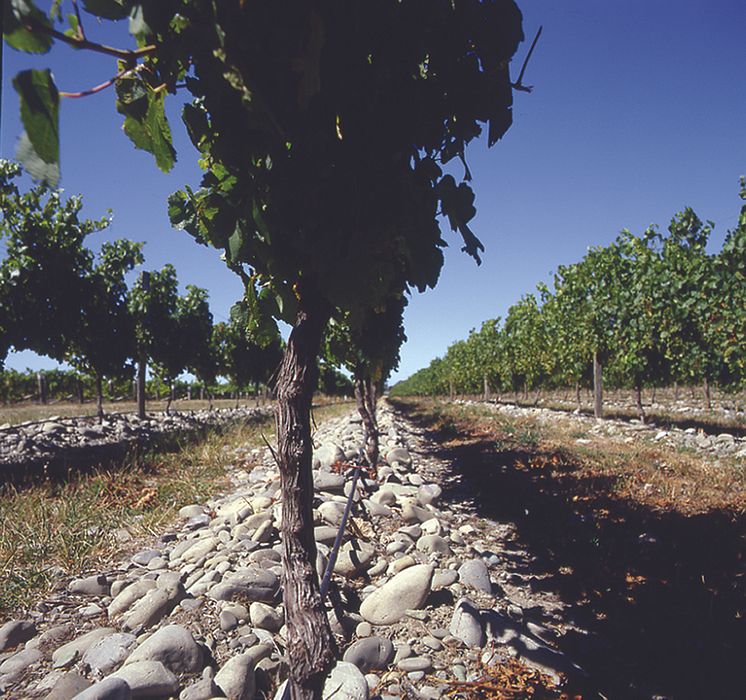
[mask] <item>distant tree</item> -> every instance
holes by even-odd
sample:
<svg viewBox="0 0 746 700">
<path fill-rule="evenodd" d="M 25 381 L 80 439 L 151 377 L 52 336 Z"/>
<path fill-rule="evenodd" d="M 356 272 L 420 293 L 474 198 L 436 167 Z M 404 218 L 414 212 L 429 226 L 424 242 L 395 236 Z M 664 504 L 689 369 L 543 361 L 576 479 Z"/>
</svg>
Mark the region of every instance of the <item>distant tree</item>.
<svg viewBox="0 0 746 700">
<path fill-rule="evenodd" d="M 0 234 L 5 246 L 5 255 L 0 265 L 0 287 L 1 305 L 0 328 L 3 332 L 0 348 L 4 354 L 11 347 L 17 350 L 30 350 L 62 362 L 80 332 L 81 311 L 86 301 L 86 280 L 91 271 L 93 255 L 83 244 L 89 233 L 105 229 L 109 224 L 108 218 L 95 221 L 79 218 L 83 200 L 77 195 L 63 200 L 61 191 L 51 190 L 39 185 L 22 194 L 15 181 L 20 175 L 20 166 L 0 159 Z"/>
<path fill-rule="evenodd" d="M 118 378 L 131 375 L 131 362 L 135 355 L 135 327 L 128 308 L 128 293 L 125 277 L 135 266 L 143 262 L 142 244 L 126 240 L 103 243 L 97 264 L 90 269 L 82 280 L 83 295 L 76 335 L 72 339 L 66 354 L 66 360 L 80 371 L 89 374 L 94 378 L 97 403 L 97 413 L 99 417 L 103 416 L 103 377 Z"/>
<path fill-rule="evenodd" d="M 398 367 L 400 347 L 406 339 L 403 326 L 403 312 L 407 302 L 405 296 L 393 297 L 380 306 L 369 310 L 363 318 L 354 320 L 348 315 L 332 319 L 326 329 L 324 341 L 324 358 L 333 365 L 342 365 L 351 373 L 358 411 L 362 419 L 364 432 L 364 452 L 369 465 L 376 465 L 379 457 L 379 442 L 376 410 L 377 400 L 390 373 Z"/>
<path fill-rule="evenodd" d="M 743 203 L 741 207 L 736 227 L 729 232 L 721 250 L 714 262 L 715 284 L 718 290 L 714 296 L 709 325 L 717 341 L 725 367 L 725 384 L 736 389 L 746 389 L 746 180 L 741 178 L 740 197 Z"/>
<path fill-rule="evenodd" d="M 132 287 L 128 300 L 128 308 L 134 323 L 135 333 L 135 344 L 142 391 L 139 391 L 138 413 L 143 417 L 145 369 L 149 361 L 155 365 L 156 373 L 167 379 L 174 378 L 183 371 L 184 363 L 180 339 L 176 326 L 178 291 L 178 284 L 175 268 L 168 263 L 159 271 L 143 273 Z"/>
</svg>

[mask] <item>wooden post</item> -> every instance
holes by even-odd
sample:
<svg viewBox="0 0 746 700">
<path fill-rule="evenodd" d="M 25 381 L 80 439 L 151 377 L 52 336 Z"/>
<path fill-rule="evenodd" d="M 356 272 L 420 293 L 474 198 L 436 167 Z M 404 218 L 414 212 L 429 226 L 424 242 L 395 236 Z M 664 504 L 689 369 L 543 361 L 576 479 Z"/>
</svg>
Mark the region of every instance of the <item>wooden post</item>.
<svg viewBox="0 0 746 700">
<path fill-rule="evenodd" d="M 593 379 L 594 401 L 594 416 L 597 418 L 603 418 L 603 393 L 602 370 L 602 365 L 598 357 L 597 351 L 594 351 L 593 356 Z"/>
<path fill-rule="evenodd" d="M 140 419 L 145 419 L 145 408 L 146 362 L 145 353 L 141 353 L 138 361 L 137 378 L 137 414 Z M 144 270 L 141 274 L 141 284 L 144 291 L 149 291 L 150 287 L 150 273 Z"/>
<path fill-rule="evenodd" d="M 37 377 L 38 399 L 39 403 L 46 405 L 48 401 L 47 390 L 47 385 L 46 378 L 43 371 L 39 370 L 37 373 Z"/>
</svg>

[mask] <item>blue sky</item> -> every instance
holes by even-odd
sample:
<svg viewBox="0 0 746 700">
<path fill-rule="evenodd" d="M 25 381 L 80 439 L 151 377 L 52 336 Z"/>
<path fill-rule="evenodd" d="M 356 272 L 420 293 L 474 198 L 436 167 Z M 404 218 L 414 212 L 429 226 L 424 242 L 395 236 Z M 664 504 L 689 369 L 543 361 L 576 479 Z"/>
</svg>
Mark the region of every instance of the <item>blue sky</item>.
<svg viewBox="0 0 746 700">
<path fill-rule="evenodd" d="M 437 289 L 412 297 L 405 318 L 408 341 L 403 350 L 399 377 L 410 375 L 486 319 L 504 315 L 508 307 L 560 265 L 579 260 L 589 246 L 609 243 L 623 227 L 638 232 L 654 222 L 664 228 L 674 213 L 687 206 L 716 223 L 711 246 L 718 249 L 728 229 L 735 224 L 739 208 L 738 177 L 746 172 L 746 52 L 743 47 L 746 5 L 742 0 L 681 1 L 645 0 L 519 0 L 527 38 L 516 59 L 512 74 L 517 74 L 530 41 L 540 24 L 545 28 L 524 79 L 535 88 L 532 94 L 515 93 L 514 125 L 493 149 L 478 141 L 466 155 L 473 174 L 478 213 L 473 228 L 487 248 L 480 268 L 461 252 L 456 236 L 447 231 L 446 263 Z M 188 235 L 170 229 L 164 198 L 184 184 L 197 185 L 200 176 L 195 151 L 187 139 L 178 116 L 183 98 L 172 98 L 169 112 L 180 161 L 168 176 L 158 171 L 149 155 L 134 150 L 122 132 L 111 90 L 92 97 L 62 103 L 62 186 L 70 193 L 83 193 L 86 214 L 95 218 L 111 207 L 115 224 L 97 240 L 120 237 L 144 240 L 147 270 L 174 262 L 182 284 L 197 284 L 209 289 L 212 311 L 219 320 L 241 293 L 240 281 L 225 269 L 214 250 L 197 246 Z M 12 158 L 20 130 L 17 101 L 9 79 L 21 68 L 51 66 L 60 90 L 76 91 L 101 83 L 116 72 L 109 59 L 61 47 L 45 57 L 32 57 L 4 48 L 0 155 Z M 89 26 L 88 33 L 122 45 L 126 32 Z M 10 367 L 46 365 L 25 353 L 8 359 Z"/>
</svg>

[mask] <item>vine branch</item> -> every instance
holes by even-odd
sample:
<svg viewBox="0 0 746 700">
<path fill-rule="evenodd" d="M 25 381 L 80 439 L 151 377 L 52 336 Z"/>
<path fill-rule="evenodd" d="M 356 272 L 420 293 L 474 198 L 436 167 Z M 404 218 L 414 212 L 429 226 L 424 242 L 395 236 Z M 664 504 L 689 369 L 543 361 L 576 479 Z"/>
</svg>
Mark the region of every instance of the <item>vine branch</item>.
<svg viewBox="0 0 746 700">
<path fill-rule="evenodd" d="M 40 32 L 49 35 L 58 40 L 75 48 L 81 49 L 85 49 L 111 56 L 121 59 L 131 65 L 139 58 L 149 55 L 155 52 L 157 48 L 156 45 L 148 45 L 134 50 L 117 48 L 91 41 L 85 38 L 79 37 L 71 37 L 53 28 L 44 25 L 33 18 L 29 18 L 25 27 L 30 31 Z"/>
<path fill-rule="evenodd" d="M 516 82 L 511 84 L 511 87 L 516 90 L 530 93 L 533 89 L 533 86 L 524 86 L 522 81 L 528 64 L 543 29 L 543 26 L 540 26 L 536 34 L 529 50 L 527 54 Z"/>
<path fill-rule="evenodd" d="M 59 91 L 60 97 L 69 98 L 79 98 L 89 96 L 100 92 L 109 87 L 118 80 L 132 73 L 135 73 L 144 68 L 144 64 L 140 64 L 132 69 L 129 68 L 122 71 L 108 80 L 100 84 L 89 89 L 77 92 L 71 92 Z"/>
</svg>

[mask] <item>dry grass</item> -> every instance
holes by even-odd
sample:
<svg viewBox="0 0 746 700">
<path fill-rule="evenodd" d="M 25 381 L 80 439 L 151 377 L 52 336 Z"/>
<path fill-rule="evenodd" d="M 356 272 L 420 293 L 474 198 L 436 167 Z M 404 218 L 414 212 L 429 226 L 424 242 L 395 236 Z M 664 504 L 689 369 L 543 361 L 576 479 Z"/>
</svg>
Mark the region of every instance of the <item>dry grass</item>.
<svg viewBox="0 0 746 700">
<path fill-rule="evenodd" d="M 613 497 L 631 500 L 655 509 L 693 515 L 718 510 L 746 513 L 746 468 L 734 458 L 721 457 L 715 462 L 711 456 L 690 451 L 651 444 L 641 440 L 630 443 L 612 437 L 595 435 L 569 417 L 558 416 L 551 421 L 540 421 L 535 418 L 495 414 L 485 407 L 430 403 L 421 403 L 421 410 L 435 414 L 442 430 L 443 426 L 457 438 L 469 433 L 494 440 L 501 448 L 523 451 L 530 454 L 524 460 L 527 469 L 553 469 L 560 474 L 571 470 L 577 480 L 595 484 L 610 484 Z M 575 496 L 580 499 L 588 497 L 581 493 Z"/>
<path fill-rule="evenodd" d="M 263 435 L 272 443 L 274 436 L 274 420 L 267 418 L 250 424 L 238 424 L 221 433 L 211 433 L 200 443 L 184 444 L 174 452 L 146 455 L 135 461 L 87 474 L 74 476 L 61 483 L 49 481 L 20 490 L 6 486 L 0 494 L 0 619 L 9 615 L 13 610 L 27 606 L 51 589 L 61 577 L 82 573 L 112 561 L 133 543 L 122 544 L 115 534 L 124 527 L 136 543 L 161 532 L 175 519 L 179 509 L 189 503 L 202 502 L 226 489 L 229 485 L 227 466 L 237 464 L 235 448 L 250 448 L 264 445 Z M 317 423 L 352 410 L 351 405 L 339 403 L 318 408 L 314 412 Z"/>
</svg>

